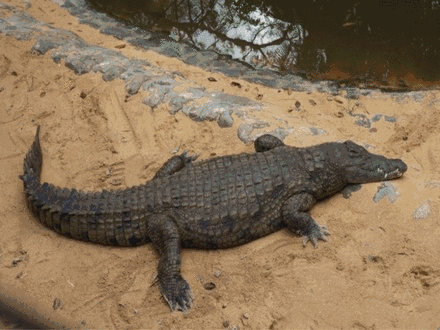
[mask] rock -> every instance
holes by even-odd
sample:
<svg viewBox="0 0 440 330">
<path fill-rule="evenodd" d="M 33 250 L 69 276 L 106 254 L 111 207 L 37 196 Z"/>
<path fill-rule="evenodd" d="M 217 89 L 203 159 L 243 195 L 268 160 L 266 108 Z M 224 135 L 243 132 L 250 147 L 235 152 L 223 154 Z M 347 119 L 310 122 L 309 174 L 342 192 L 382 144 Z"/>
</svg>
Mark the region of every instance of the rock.
<svg viewBox="0 0 440 330">
<path fill-rule="evenodd" d="M 431 208 L 430 201 L 425 201 L 417 207 L 415 211 L 413 213 L 413 219 L 418 221 L 426 218 L 430 215 L 432 210 Z"/>
</svg>

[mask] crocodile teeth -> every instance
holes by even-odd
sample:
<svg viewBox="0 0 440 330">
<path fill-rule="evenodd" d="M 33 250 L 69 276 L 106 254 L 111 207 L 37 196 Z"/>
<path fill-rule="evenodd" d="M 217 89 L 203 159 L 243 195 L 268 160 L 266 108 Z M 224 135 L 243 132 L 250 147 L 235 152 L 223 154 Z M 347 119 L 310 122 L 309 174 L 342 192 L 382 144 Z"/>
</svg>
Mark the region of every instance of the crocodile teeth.
<svg viewBox="0 0 440 330">
<path fill-rule="evenodd" d="M 395 170 L 389 173 L 385 173 L 385 174 L 384 178 L 387 179 L 390 175 L 392 178 L 399 177 L 400 177 L 404 174 L 398 169 Z"/>
</svg>

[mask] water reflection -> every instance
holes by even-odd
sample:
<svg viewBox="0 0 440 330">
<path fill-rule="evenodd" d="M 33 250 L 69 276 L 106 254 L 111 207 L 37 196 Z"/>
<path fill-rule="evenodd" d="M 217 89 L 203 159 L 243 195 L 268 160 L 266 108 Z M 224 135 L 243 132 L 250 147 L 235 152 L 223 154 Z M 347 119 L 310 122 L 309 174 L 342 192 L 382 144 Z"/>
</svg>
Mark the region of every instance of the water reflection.
<svg viewBox="0 0 440 330">
<path fill-rule="evenodd" d="M 268 68 L 283 72 L 296 73 L 295 65 L 298 55 L 298 48 L 306 35 L 301 26 L 274 18 L 268 13 L 263 13 L 259 8 L 245 13 L 233 3 L 226 4 L 224 0 L 191 0 L 179 2 L 175 1 L 148 1 L 140 3 L 125 2 L 118 0 L 89 0 L 95 5 L 113 15 L 128 21 L 135 25 L 164 32 L 177 41 L 187 42 L 203 50 L 210 50 L 247 63 L 256 68 Z M 317 51 L 317 68 L 326 61 L 325 51 Z"/>
</svg>

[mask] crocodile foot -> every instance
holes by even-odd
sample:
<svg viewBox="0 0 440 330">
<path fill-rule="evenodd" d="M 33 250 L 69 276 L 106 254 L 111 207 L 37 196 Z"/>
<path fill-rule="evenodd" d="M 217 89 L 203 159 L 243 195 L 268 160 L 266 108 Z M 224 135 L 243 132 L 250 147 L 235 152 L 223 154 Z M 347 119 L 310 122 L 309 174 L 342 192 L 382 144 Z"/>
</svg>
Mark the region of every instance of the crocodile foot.
<svg viewBox="0 0 440 330">
<path fill-rule="evenodd" d="M 190 287 L 188 283 L 179 275 L 171 278 L 167 278 L 160 281 L 160 286 L 162 295 L 169 305 L 172 310 L 174 311 L 178 310 L 184 312 L 191 308 L 193 301 L 194 296 Z"/>
<path fill-rule="evenodd" d="M 190 166 L 197 159 L 199 155 L 189 155 L 186 151 L 182 153 L 182 154 L 171 157 L 168 161 L 164 163 L 160 169 L 159 169 L 154 177 L 154 178 L 165 177 L 173 174 L 181 170 L 187 166 Z"/>
<path fill-rule="evenodd" d="M 315 248 L 317 247 L 318 243 L 318 239 L 325 241 L 329 241 L 327 235 L 331 235 L 327 227 L 323 225 L 317 224 L 316 224 L 310 232 L 309 234 L 305 235 L 304 234 L 303 243 L 304 247 L 306 245 L 308 241 L 311 241 Z"/>
</svg>

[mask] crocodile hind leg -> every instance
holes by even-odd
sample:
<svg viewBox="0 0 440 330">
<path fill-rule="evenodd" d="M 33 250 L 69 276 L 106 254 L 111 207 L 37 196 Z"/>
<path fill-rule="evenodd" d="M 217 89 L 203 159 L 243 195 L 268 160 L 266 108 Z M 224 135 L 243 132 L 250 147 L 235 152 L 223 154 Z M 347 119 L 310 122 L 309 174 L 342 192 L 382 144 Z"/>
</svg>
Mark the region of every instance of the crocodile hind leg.
<svg viewBox="0 0 440 330">
<path fill-rule="evenodd" d="M 317 202 L 316 198 L 312 195 L 308 193 L 301 193 L 293 196 L 284 203 L 282 207 L 282 214 L 283 222 L 287 225 L 288 229 L 300 235 L 304 236 L 303 242 L 304 246 L 310 240 L 316 248 L 318 239 L 327 241 L 327 236 L 329 233 L 328 229 L 324 226 L 319 224 L 306 212 Z"/>
<path fill-rule="evenodd" d="M 264 152 L 270 150 L 279 146 L 284 146 L 285 144 L 278 138 L 272 135 L 268 134 L 264 134 L 256 139 L 254 142 L 254 147 L 257 153 L 258 152 Z"/>
<path fill-rule="evenodd" d="M 179 171 L 189 164 L 196 160 L 198 156 L 197 155 L 193 156 L 188 156 L 186 151 L 180 155 L 177 155 L 172 157 L 162 165 L 162 166 L 157 172 L 154 177 L 155 178 L 164 177 L 175 173 Z"/>
<path fill-rule="evenodd" d="M 163 296 L 172 310 L 180 310 L 184 312 L 190 308 L 192 304 L 193 295 L 190 286 L 181 275 L 180 267 L 181 263 L 180 256 L 180 239 L 178 229 L 172 217 L 167 214 L 161 214 L 150 217 L 147 224 L 148 234 L 152 242 L 160 257 L 158 268 L 158 276 L 160 289 Z"/>
</svg>

